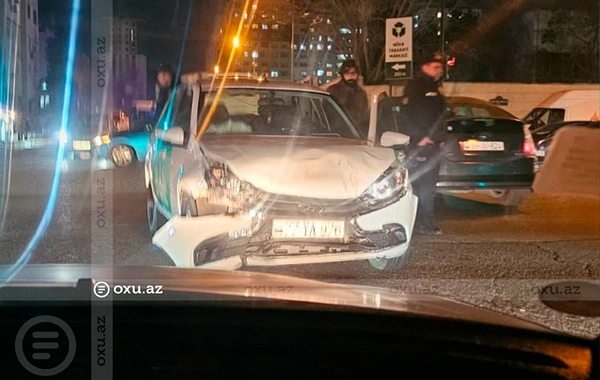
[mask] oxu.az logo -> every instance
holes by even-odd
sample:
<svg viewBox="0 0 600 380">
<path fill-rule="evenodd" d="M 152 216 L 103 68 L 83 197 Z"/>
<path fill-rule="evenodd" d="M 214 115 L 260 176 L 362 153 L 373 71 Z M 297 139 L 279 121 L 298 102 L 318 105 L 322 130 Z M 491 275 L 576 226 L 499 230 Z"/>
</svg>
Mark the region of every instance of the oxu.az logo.
<svg viewBox="0 0 600 380">
<path fill-rule="evenodd" d="M 398 38 L 399 38 L 405 35 L 406 31 L 406 29 L 404 25 L 400 22 L 398 22 L 393 26 L 392 31 L 392 35 Z"/>
</svg>

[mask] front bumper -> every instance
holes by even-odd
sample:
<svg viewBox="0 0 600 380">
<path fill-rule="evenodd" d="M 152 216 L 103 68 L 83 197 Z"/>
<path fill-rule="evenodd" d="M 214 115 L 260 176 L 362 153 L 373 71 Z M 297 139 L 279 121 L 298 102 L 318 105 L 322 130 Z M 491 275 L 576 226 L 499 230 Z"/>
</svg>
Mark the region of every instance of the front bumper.
<svg viewBox="0 0 600 380">
<path fill-rule="evenodd" d="M 345 235 L 343 239 L 320 240 L 316 239 L 302 239 L 274 240 L 271 232 L 273 216 L 268 216 L 261 220 L 247 215 L 230 215 L 226 214 L 191 218 L 178 216 L 171 219 L 154 235 L 152 242 L 166 252 L 177 266 L 233 270 L 245 265 L 250 266 L 260 266 L 319 263 L 361 260 L 385 257 L 390 258 L 401 256 L 407 251 L 411 241 L 417 208 L 417 198 L 409 191 L 396 202 L 381 209 L 360 215 L 349 214 L 343 219 L 345 223 Z"/>
</svg>

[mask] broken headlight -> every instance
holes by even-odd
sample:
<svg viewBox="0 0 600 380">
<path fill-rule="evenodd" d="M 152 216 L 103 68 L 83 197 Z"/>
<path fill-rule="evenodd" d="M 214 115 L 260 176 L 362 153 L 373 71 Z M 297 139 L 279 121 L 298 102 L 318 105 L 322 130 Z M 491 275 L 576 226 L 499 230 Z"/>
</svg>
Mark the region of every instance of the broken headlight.
<svg viewBox="0 0 600 380">
<path fill-rule="evenodd" d="M 241 180 L 225 165 L 221 164 L 212 164 L 205 173 L 205 184 L 206 188 L 205 197 L 205 201 L 211 205 L 224 207 L 227 213 L 247 212 L 255 206 L 261 192 L 249 183 Z"/>
<path fill-rule="evenodd" d="M 402 197 L 406 193 L 408 181 L 408 171 L 403 167 L 395 163 L 389 168 L 365 191 L 360 198 L 370 206 L 379 206 L 383 207 L 393 201 Z"/>
</svg>

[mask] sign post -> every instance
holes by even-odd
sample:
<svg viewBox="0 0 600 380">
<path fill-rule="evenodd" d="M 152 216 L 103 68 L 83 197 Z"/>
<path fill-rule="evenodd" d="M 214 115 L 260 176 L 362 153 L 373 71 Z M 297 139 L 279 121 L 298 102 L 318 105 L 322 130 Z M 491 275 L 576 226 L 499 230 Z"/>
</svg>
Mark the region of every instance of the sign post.
<svg viewBox="0 0 600 380">
<path fill-rule="evenodd" d="M 413 69 L 413 36 L 412 38 L 413 24 L 412 17 L 405 17 L 403 18 L 394 18 L 386 20 L 386 45 L 385 76 L 386 80 L 398 80 L 411 78 Z"/>
</svg>

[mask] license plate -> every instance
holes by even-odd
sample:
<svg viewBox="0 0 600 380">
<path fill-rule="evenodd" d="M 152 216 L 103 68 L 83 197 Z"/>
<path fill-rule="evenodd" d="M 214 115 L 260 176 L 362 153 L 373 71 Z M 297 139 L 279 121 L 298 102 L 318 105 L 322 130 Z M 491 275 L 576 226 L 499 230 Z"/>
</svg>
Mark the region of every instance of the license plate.
<svg viewBox="0 0 600 380">
<path fill-rule="evenodd" d="M 536 156 L 541 157 L 545 157 L 545 153 L 547 153 L 543 150 L 536 150 L 535 152 Z"/>
<path fill-rule="evenodd" d="M 504 142 L 500 141 L 486 141 L 469 140 L 465 141 L 462 141 L 461 144 L 463 151 L 504 151 Z"/>
<path fill-rule="evenodd" d="M 73 141 L 73 149 L 76 150 L 91 150 L 91 142 L 89 141 Z"/>
<path fill-rule="evenodd" d="M 277 219 L 273 221 L 272 232 L 273 238 L 278 239 L 340 239 L 344 237 L 345 231 L 345 222 L 342 220 L 287 220 Z"/>
</svg>

